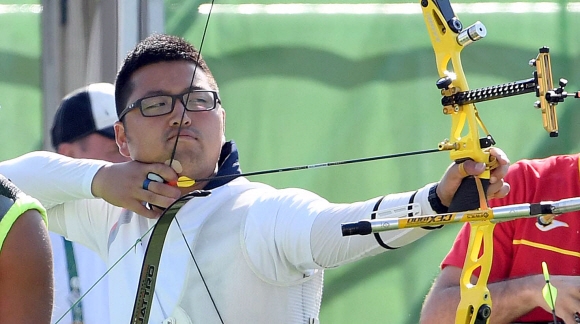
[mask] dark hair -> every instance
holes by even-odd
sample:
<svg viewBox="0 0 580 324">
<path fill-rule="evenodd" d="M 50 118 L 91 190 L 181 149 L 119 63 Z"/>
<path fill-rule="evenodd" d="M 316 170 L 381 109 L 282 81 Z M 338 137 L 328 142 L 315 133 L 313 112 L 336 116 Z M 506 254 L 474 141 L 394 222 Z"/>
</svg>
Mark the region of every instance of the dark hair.
<svg viewBox="0 0 580 324">
<path fill-rule="evenodd" d="M 134 72 L 147 65 L 161 62 L 176 61 L 182 61 L 191 62 L 197 65 L 208 77 L 212 90 L 218 91 L 217 83 L 203 58 L 195 47 L 184 39 L 176 36 L 160 34 L 153 34 L 140 42 L 126 57 L 116 77 L 115 88 L 115 102 L 118 116 L 128 104 L 128 100 L 133 89 L 130 79 Z"/>
</svg>

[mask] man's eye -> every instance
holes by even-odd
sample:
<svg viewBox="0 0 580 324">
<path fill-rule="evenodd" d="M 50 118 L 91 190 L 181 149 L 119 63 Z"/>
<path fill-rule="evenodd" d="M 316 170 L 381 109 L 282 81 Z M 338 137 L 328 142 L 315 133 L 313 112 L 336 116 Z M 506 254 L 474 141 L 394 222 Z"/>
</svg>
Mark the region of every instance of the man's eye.
<svg viewBox="0 0 580 324">
<path fill-rule="evenodd" d="M 204 104 L 208 102 L 209 101 L 205 98 L 201 98 L 201 97 L 199 98 L 194 98 L 191 100 L 189 101 L 191 102 L 199 104 Z"/>
<path fill-rule="evenodd" d="M 142 104 L 142 108 L 145 110 L 161 108 L 165 106 L 166 106 L 167 103 L 165 102 L 156 102 L 152 103 Z"/>
<path fill-rule="evenodd" d="M 207 94 L 203 93 L 192 93 L 189 98 L 188 101 L 188 106 L 192 105 L 198 107 L 206 107 L 212 102 L 210 97 Z"/>
</svg>

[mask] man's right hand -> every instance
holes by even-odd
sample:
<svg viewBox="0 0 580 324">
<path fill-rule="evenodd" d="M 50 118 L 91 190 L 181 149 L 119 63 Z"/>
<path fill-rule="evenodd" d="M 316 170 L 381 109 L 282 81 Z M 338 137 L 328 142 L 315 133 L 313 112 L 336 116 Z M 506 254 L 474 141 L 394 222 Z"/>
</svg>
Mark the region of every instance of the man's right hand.
<svg viewBox="0 0 580 324">
<path fill-rule="evenodd" d="M 178 176 L 172 168 L 164 164 L 160 163 L 148 164 L 135 161 L 110 164 L 103 167 L 98 171 L 93 179 L 91 189 L 94 196 L 101 198 L 114 205 L 128 209 L 142 216 L 149 218 L 158 218 L 163 211 L 157 208 L 149 209 L 143 204 L 146 203 L 164 208 L 170 205 L 181 196 L 181 192 L 177 187 L 169 185 L 168 183 L 176 183 Z M 166 181 L 165 183 L 153 181 L 149 182 L 147 189 L 143 188 L 143 184 L 149 173 L 153 173 L 158 175 Z"/>
</svg>

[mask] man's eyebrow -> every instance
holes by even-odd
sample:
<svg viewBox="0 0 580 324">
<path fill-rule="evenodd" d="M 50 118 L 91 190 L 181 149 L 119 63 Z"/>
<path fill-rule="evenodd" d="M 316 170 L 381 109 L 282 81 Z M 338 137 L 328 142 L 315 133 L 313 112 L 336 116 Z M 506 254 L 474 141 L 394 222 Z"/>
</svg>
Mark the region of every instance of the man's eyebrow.
<svg viewBox="0 0 580 324">
<path fill-rule="evenodd" d="M 142 97 L 147 97 L 159 95 L 169 95 L 170 93 L 166 91 L 162 90 L 151 90 L 142 95 L 144 96 Z M 192 87 L 187 87 L 183 88 L 181 92 L 178 93 L 182 94 L 180 93 L 185 93 L 191 90 L 204 90 L 204 88 L 197 86 L 190 86 Z"/>
</svg>

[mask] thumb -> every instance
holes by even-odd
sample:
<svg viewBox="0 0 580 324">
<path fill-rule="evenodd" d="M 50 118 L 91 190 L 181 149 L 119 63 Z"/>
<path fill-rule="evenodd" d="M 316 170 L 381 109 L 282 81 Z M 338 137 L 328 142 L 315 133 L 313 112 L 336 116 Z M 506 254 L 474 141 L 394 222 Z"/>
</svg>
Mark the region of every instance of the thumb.
<svg viewBox="0 0 580 324">
<path fill-rule="evenodd" d="M 486 164 L 481 162 L 476 162 L 472 160 L 467 160 L 460 163 L 456 163 L 454 167 L 458 168 L 457 169 L 457 178 L 461 179 L 471 175 L 479 175 L 485 171 L 486 169 Z"/>
</svg>

